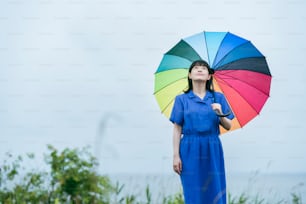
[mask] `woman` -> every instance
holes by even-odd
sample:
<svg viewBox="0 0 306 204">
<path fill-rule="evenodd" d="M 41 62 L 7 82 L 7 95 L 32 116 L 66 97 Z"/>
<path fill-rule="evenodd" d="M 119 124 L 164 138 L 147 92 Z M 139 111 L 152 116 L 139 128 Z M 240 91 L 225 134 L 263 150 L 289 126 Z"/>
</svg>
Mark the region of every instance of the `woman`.
<svg viewBox="0 0 306 204">
<path fill-rule="evenodd" d="M 214 92 L 212 85 L 212 76 L 214 72 L 209 66 L 208 63 L 202 60 L 199 60 L 192 63 L 189 69 L 188 78 L 188 88 L 185 93 L 177 96 L 175 100 L 171 115 L 169 120 L 174 123 L 173 138 L 173 149 L 174 153 L 173 164 L 174 171 L 180 175 L 183 188 L 185 204 L 226 204 L 226 190 L 225 173 L 223 153 L 221 142 L 219 138 L 219 124 L 227 130 L 231 129 L 231 121 L 234 117 L 227 102 L 222 93 Z M 224 113 L 231 113 L 225 117 Z"/>
</svg>

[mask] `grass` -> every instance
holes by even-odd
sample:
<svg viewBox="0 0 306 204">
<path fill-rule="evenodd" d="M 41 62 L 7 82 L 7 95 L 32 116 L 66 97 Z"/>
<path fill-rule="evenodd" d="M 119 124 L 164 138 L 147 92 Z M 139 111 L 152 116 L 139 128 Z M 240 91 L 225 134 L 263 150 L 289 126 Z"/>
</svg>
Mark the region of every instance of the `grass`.
<svg viewBox="0 0 306 204">
<path fill-rule="evenodd" d="M 182 189 L 180 188 L 180 182 L 174 182 L 176 181 L 160 175 L 159 176 L 153 175 L 155 176 L 146 176 L 144 178 L 132 176 L 128 179 L 123 177 L 113 177 L 112 181 L 116 178 L 121 182 L 125 183 L 127 185 L 122 185 L 120 191 L 121 199 L 124 195 L 128 195 L 129 201 L 123 203 L 140 204 L 147 204 L 151 203 L 166 204 L 184 204 Z M 266 180 L 265 176 L 263 176 L 264 182 L 259 182 L 257 177 L 253 176 L 249 184 L 245 185 L 246 184 L 235 184 L 235 186 L 240 188 L 233 190 L 234 186 L 230 187 L 233 189 L 228 189 L 227 196 L 227 204 L 302 204 L 306 194 L 306 189 L 303 181 L 297 185 L 294 185 L 291 189 L 289 186 L 287 191 L 277 192 L 281 188 L 272 188 L 265 182 L 269 182 L 272 180 Z M 147 185 L 149 182 L 150 186 Z"/>
<path fill-rule="evenodd" d="M 302 204 L 302 196 L 294 193 L 291 193 L 291 200 L 287 200 L 283 199 L 279 200 L 276 200 L 272 202 L 265 199 L 257 195 L 254 197 L 249 196 L 244 193 L 242 193 L 242 194 L 236 197 L 232 197 L 230 193 L 228 196 L 228 204 Z"/>
<path fill-rule="evenodd" d="M 184 204 L 184 201 L 182 192 L 175 193 L 174 195 L 163 196 L 162 199 L 157 201 L 152 194 L 149 186 L 147 186 L 144 190 L 144 195 L 143 201 L 141 198 L 143 196 L 137 195 L 139 196 L 131 194 L 133 195 L 120 196 L 124 187 L 124 185 L 119 185 L 118 181 L 116 187 L 117 196 L 116 194 L 116 196 L 121 198 L 118 200 L 114 200 L 113 203 L 117 204 L 153 204 L 157 203 L 166 204 Z M 242 193 L 238 196 L 234 196 L 230 193 L 228 193 L 227 198 L 227 200 L 228 204 L 302 204 L 302 195 L 298 193 L 291 193 L 289 197 L 291 198 L 289 199 L 276 199 L 273 201 L 271 201 L 259 195 L 253 196 L 249 195 L 246 193 Z M 285 196 L 287 195 L 282 195 Z"/>
<path fill-rule="evenodd" d="M 299 195 L 292 193 L 291 196 L 291 200 L 287 200 L 281 199 L 283 200 L 277 200 L 274 202 L 268 201 L 264 199 L 266 198 L 262 198 L 259 196 L 253 197 L 249 196 L 244 193 L 242 193 L 242 194 L 236 197 L 232 197 L 230 193 L 228 196 L 228 204 L 302 204 L 302 199 L 301 195 Z M 122 201 L 117 203 L 136 204 L 149 204 L 153 203 L 151 199 L 151 195 L 146 197 L 146 200 L 142 201 L 137 199 L 137 196 L 133 195 L 129 195 L 120 200 Z M 177 194 L 164 197 L 162 200 L 162 204 L 184 204 L 183 196 L 181 192 L 177 193 Z M 146 188 L 146 193 L 149 189 L 150 188 Z"/>
</svg>

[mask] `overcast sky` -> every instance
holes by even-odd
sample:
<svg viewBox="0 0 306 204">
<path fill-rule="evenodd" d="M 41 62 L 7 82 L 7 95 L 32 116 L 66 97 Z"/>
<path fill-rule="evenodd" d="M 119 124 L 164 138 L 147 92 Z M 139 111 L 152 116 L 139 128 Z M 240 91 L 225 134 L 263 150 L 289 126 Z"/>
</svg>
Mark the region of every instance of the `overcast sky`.
<svg viewBox="0 0 306 204">
<path fill-rule="evenodd" d="M 256 171 L 273 173 L 277 172 L 306 173 L 306 140 L 305 109 L 306 97 L 305 87 L 306 79 L 306 66 L 304 62 L 306 50 L 306 13 L 306 1 L 300 0 L 256 0 L 252 1 L 236 0 L 195 0 L 191 1 L 173 0 L 66 0 L 62 1 L 44 0 L 32 1 L 10 0 L 1 0 L 0 5 L 0 152 L 2 160 L 5 152 L 20 154 L 26 152 L 34 152 L 38 157 L 47 151 L 46 144 L 53 144 L 56 148 L 92 146 L 92 150 L 101 162 L 100 170 L 107 173 L 119 172 L 166 173 L 172 172 L 172 124 L 161 114 L 154 96 L 154 74 L 164 54 L 182 38 L 204 31 L 229 31 L 251 41 L 266 57 L 273 77 L 270 96 L 260 115 L 243 128 L 221 136 L 225 155 L 227 172 L 243 172 Z"/>
</svg>

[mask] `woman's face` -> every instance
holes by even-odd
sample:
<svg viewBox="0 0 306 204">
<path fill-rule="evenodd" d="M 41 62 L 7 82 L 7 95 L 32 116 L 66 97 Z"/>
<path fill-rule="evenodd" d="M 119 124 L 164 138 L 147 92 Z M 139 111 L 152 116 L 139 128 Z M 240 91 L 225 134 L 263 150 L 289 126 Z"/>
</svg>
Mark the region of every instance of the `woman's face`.
<svg viewBox="0 0 306 204">
<path fill-rule="evenodd" d="M 194 81 L 206 81 L 210 79 L 211 75 L 210 75 L 207 67 L 202 65 L 198 65 L 194 66 L 188 76 L 190 76 L 188 77 Z"/>
</svg>

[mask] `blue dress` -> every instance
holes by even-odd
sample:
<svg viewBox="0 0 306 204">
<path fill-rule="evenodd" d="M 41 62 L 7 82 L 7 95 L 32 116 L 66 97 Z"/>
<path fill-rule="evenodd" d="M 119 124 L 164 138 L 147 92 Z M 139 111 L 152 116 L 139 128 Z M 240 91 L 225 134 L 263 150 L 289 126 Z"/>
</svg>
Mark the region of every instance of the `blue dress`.
<svg viewBox="0 0 306 204">
<path fill-rule="evenodd" d="M 223 94 L 218 92 L 212 93 L 208 91 L 202 101 L 202 99 L 194 94 L 192 90 L 187 93 L 176 96 L 170 119 L 170 121 L 179 125 L 182 126 L 182 135 L 180 143 L 180 155 L 182 163 L 182 171 L 180 176 L 183 188 L 184 198 L 186 204 L 226 204 L 226 186 L 224 162 L 223 151 L 220 139 L 219 138 L 219 125 L 220 119 L 212 109 L 211 105 L 214 100 L 214 96 L 216 102 L 221 104 L 223 114 L 231 110 Z M 226 117 L 233 119 L 234 115 L 232 114 Z"/>
</svg>

